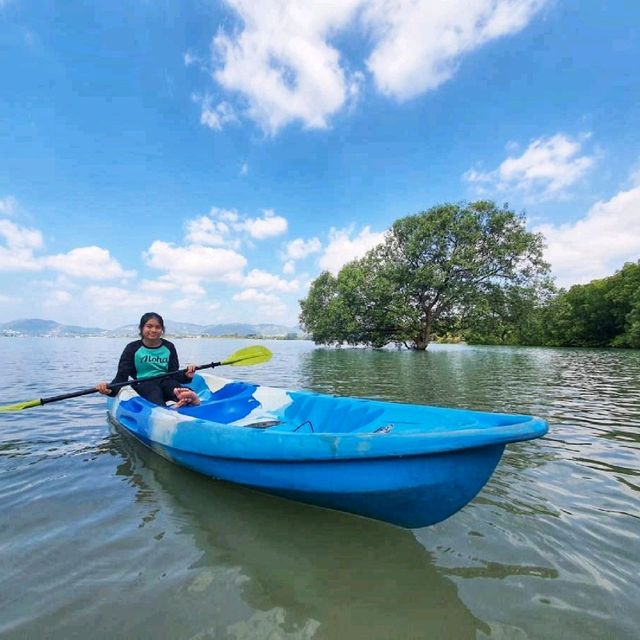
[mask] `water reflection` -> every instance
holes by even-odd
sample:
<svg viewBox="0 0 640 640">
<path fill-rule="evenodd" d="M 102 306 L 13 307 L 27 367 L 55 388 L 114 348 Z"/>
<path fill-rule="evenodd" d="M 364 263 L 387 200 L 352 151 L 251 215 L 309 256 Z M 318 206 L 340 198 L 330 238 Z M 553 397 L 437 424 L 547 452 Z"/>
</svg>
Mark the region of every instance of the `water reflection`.
<svg viewBox="0 0 640 640">
<path fill-rule="evenodd" d="M 430 556 L 410 532 L 360 518 L 289 502 L 210 480 L 171 465 L 123 434 L 114 444 L 123 459 L 117 473 L 126 477 L 136 486 L 138 499 L 148 502 L 150 493 L 163 510 L 168 508 L 180 523 L 180 534 L 191 535 L 202 556 L 192 568 L 198 568 L 199 576 L 190 586 L 190 590 L 206 590 L 222 568 L 227 570 L 227 579 L 241 585 L 242 597 L 251 610 L 250 617 L 230 625 L 226 632 L 234 637 L 255 632 L 257 627 L 272 626 L 278 637 L 350 638 L 385 639 L 419 637 L 446 638 L 475 638 L 477 631 L 488 632 L 488 627 L 471 613 L 458 596 L 456 585 L 440 573 Z M 157 508 L 147 511 L 147 518 L 153 518 Z"/>
<path fill-rule="evenodd" d="M 547 352 L 491 349 L 487 350 L 450 346 L 438 348 L 436 344 L 433 349 L 425 352 L 316 349 L 301 356 L 301 368 L 308 386 L 317 391 L 339 395 L 355 395 L 404 402 L 430 404 L 486 410 L 515 412 L 538 405 L 538 386 L 549 375 Z M 518 389 L 513 394 L 509 393 L 510 388 Z"/>
</svg>

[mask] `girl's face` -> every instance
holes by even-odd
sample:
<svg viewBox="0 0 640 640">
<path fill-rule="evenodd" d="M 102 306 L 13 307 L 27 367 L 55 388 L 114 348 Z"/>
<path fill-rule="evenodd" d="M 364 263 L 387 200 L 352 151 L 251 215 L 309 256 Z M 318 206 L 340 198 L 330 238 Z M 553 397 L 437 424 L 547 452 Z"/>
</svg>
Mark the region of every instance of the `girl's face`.
<svg viewBox="0 0 640 640">
<path fill-rule="evenodd" d="M 143 325 L 142 331 L 142 336 L 143 340 L 153 341 L 157 341 L 163 334 L 163 330 L 161 325 L 156 318 L 152 318 Z"/>
</svg>

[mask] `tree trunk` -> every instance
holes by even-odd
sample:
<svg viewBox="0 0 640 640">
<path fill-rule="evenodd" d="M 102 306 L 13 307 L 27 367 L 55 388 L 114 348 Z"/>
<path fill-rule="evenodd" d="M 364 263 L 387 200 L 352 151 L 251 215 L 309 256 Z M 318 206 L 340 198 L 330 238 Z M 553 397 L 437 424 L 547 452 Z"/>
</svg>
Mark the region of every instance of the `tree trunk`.
<svg viewBox="0 0 640 640">
<path fill-rule="evenodd" d="M 419 333 L 414 340 L 414 350 L 419 350 L 423 351 L 426 350 L 430 341 L 431 329 L 431 318 L 428 318 L 420 329 Z"/>
</svg>

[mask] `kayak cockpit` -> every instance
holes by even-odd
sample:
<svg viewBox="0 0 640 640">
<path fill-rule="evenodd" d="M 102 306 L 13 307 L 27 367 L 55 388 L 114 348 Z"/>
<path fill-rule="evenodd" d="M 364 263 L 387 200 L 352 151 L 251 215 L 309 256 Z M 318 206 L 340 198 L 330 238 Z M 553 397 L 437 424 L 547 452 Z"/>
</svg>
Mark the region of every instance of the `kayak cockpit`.
<svg viewBox="0 0 640 640">
<path fill-rule="evenodd" d="M 529 421 L 531 417 L 511 414 L 495 414 L 422 405 L 412 405 L 346 397 L 337 397 L 309 392 L 300 392 L 223 379 L 209 374 L 195 376 L 192 386 L 202 400 L 199 406 L 181 408 L 179 413 L 207 422 L 223 425 L 268 430 L 272 432 L 331 434 L 384 434 L 405 435 L 431 433 L 443 433 L 482 428 L 508 427 Z"/>
</svg>

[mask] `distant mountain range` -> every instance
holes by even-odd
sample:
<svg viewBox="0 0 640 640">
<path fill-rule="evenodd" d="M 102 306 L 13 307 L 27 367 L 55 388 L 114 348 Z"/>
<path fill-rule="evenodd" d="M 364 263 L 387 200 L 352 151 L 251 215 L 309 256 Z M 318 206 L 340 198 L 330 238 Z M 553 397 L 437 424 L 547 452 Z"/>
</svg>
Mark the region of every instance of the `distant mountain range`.
<svg viewBox="0 0 640 640">
<path fill-rule="evenodd" d="M 304 335 L 300 328 L 274 324 L 248 324 L 238 323 L 203 325 L 175 322 L 168 320 L 165 323 L 167 337 L 236 337 L 287 338 L 291 339 L 302 338 Z M 35 319 L 21 319 L 0 324 L 0 336 L 19 337 L 28 336 L 51 337 L 88 337 L 92 336 L 113 337 L 138 337 L 138 326 L 133 324 L 110 330 L 93 327 L 83 327 L 71 325 L 64 325 L 51 320 Z"/>
</svg>

